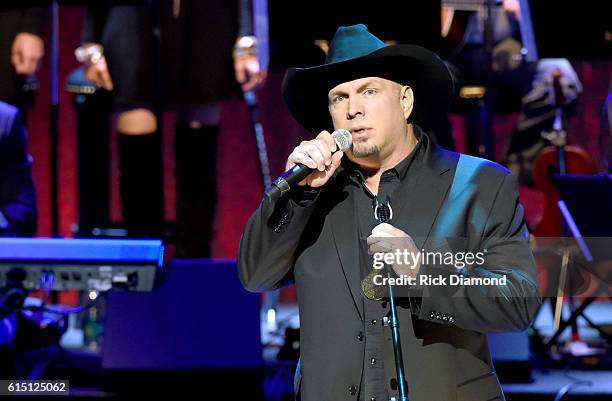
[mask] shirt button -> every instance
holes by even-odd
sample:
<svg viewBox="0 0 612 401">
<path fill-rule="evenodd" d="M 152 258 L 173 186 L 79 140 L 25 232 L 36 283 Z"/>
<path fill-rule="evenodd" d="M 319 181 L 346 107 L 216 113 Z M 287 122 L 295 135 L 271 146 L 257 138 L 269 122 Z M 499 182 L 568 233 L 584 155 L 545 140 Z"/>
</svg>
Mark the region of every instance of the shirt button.
<svg viewBox="0 0 612 401">
<path fill-rule="evenodd" d="M 371 397 L 370 400 L 371 401 L 376 401 L 376 398 L 375 397 Z"/>
<path fill-rule="evenodd" d="M 357 391 L 357 390 L 356 386 L 352 385 L 351 384 L 348 388 L 348 391 L 350 395 L 356 395 Z"/>
<path fill-rule="evenodd" d="M 370 363 L 371 365 L 375 365 L 376 364 L 376 360 L 375 358 L 371 358 Z"/>
<path fill-rule="evenodd" d="M 377 323 L 377 319 L 373 319 L 371 322 L 372 325 L 376 325 Z"/>
<path fill-rule="evenodd" d="M 359 332 L 357 336 L 358 341 L 363 341 L 364 337 L 364 336 L 363 332 Z"/>
</svg>

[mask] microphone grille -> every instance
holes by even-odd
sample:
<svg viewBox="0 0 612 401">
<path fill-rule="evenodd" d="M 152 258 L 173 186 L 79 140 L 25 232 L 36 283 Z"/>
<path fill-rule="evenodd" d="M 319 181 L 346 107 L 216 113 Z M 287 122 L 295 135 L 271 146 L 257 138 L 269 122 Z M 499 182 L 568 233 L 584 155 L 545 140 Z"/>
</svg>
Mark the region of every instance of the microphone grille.
<svg viewBox="0 0 612 401">
<path fill-rule="evenodd" d="M 344 151 L 348 150 L 352 144 L 352 137 L 351 133 L 347 130 L 343 129 L 336 129 L 332 134 L 332 136 L 336 142 L 339 148 L 339 150 Z"/>
</svg>

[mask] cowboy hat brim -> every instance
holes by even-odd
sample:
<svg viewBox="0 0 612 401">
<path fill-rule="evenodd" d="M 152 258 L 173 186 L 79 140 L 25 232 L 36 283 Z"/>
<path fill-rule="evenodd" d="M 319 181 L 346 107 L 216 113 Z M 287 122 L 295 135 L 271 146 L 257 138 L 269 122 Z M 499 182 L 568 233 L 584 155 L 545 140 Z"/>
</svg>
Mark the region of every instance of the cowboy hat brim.
<svg viewBox="0 0 612 401">
<path fill-rule="evenodd" d="M 453 81 L 447 67 L 441 59 L 431 51 L 417 45 L 393 45 L 384 47 L 366 55 L 344 61 L 305 68 L 291 68 L 286 72 L 282 85 L 282 94 L 286 104 L 295 119 L 308 131 L 315 133 L 325 130 L 332 130 L 333 126 L 328 107 L 328 92 L 338 84 L 369 76 L 385 78 L 411 87 L 414 93 L 415 100 L 410 120 L 424 129 L 431 127 L 436 120 L 448 112 L 454 94 Z"/>
</svg>

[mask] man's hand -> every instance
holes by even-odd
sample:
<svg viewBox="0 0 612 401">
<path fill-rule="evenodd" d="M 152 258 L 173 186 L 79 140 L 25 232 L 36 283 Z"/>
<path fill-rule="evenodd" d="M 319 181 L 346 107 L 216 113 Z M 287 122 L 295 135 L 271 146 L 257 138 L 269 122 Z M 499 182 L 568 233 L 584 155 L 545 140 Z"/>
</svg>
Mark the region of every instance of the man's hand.
<svg viewBox="0 0 612 401">
<path fill-rule="evenodd" d="M 265 82 L 267 74 L 266 70 L 261 70 L 259 60 L 255 54 L 245 54 L 234 58 L 234 68 L 236 81 L 240 84 L 243 91 L 252 91 L 261 88 Z"/>
<path fill-rule="evenodd" d="M 402 256 L 401 263 L 396 263 L 392 265 L 393 269 L 398 276 L 405 275 L 415 277 L 418 275 L 421 264 L 421 259 L 418 255 L 419 251 L 411 237 L 403 231 L 387 223 L 382 223 L 373 228 L 371 235 L 367 238 L 368 250 L 368 254 L 383 253 L 391 253 L 397 256 L 397 250 Z M 407 258 L 403 257 L 407 254 Z"/>
<path fill-rule="evenodd" d="M 110 74 L 106 60 L 103 55 L 100 59 L 95 62 L 88 61 L 83 64 L 83 67 L 85 71 L 85 77 L 92 82 L 108 91 L 112 91 L 114 86 Z"/>
<path fill-rule="evenodd" d="M 38 69 L 42 58 L 44 54 L 44 42 L 39 36 L 26 32 L 22 32 L 17 34 L 13 42 L 11 50 L 11 62 L 17 74 L 22 75 L 30 75 L 35 73 Z"/>
<path fill-rule="evenodd" d="M 323 186 L 329 179 L 340 165 L 340 161 L 343 155 L 343 151 L 338 151 L 332 154 L 337 148 L 336 142 L 328 131 L 322 131 L 315 139 L 308 141 L 304 141 L 289 155 L 286 166 L 286 171 L 299 163 L 316 170 L 298 184 L 301 186 L 307 185 L 314 188 Z"/>
</svg>

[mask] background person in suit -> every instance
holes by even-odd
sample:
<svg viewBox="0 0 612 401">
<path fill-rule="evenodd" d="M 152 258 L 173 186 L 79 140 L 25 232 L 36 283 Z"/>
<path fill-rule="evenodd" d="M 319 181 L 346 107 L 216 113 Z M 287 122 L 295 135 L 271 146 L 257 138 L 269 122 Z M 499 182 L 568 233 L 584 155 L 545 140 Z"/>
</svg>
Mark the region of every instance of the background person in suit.
<svg viewBox="0 0 612 401">
<path fill-rule="evenodd" d="M 18 109 L 0 101 L 0 236 L 29 236 L 34 235 L 36 228 L 36 200 L 34 186 L 31 173 L 32 158 L 27 151 L 27 133 Z"/>
<path fill-rule="evenodd" d="M 35 191 L 30 169 L 31 159 L 27 151 L 27 144 L 26 131 L 17 108 L 0 101 L 0 236 L 31 236 L 35 234 L 37 214 Z M 14 377 L 15 371 L 15 354 L 13 343 L 15 337 L 16 317 L 12 311 L 6 309 L 4 291 L 0 291 L 0 370 L 6 379 Z"/>
<path fill-rule="evenodd" d="M 492 162 L 444 150 L 433 143 L 419 127 L 419 123 L 446 114 L 453 94 L 452 80 L 444 63 L 432 52 L 414 45 L 386 45 L 361 25 L 340 27 L 333 39 L 324 65 L 288 70 L 283 85 L 283 96 L 291 113 L 309 132 L 320 132 L 315 140 L 302 142 L 288 157 L 287 169 L 299 162 L 315 170 L 293 192 L 277 201 L 263 200 L 246 225 L 237 255 L 241 281 L 250 291 L 268 291 L 294 282 L 300 314 L 301 355 L 296 377 L 296 392 L 301 400 L 313 401 L 389 399 L 399 393 L 389 327 L 382 324 L 389 311 L 383 293 L 365 294 L 375 252 L 391 253 L 395 250 L 478 251 L 489 250 L 484 264 L 462 269 L 464 275 L 477 278 L 507 278 L 508 285 L 431 287 L 425 286 L 401 286 L 396 289 L 404 295 L 397 303 L 408 393 L 411 401 L 484 400 L 504 399 L 487 347 L 485 332 L 522 330 L 529 326 L 540 303 L 534 277 L 535 267 L 518 195 L 516 179 L 504 168 Z M 457 271 L 455 266 L 393 264 L 392 274 L 416 278 L 431 275 L 446 277 Z M 343 159 L 327 129 L 349 129 L 354 143 Z M 393 208 L 393 216 L 386 224 L 376 221 L 373 205 Z"/>
</svg>

